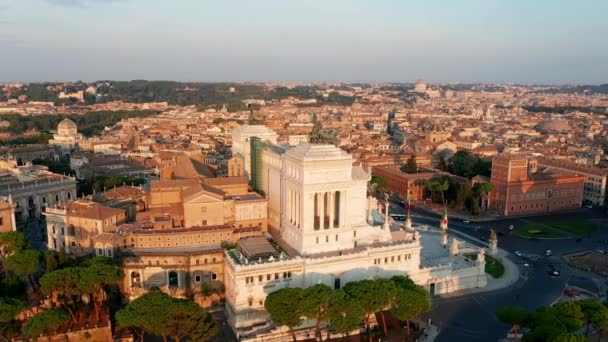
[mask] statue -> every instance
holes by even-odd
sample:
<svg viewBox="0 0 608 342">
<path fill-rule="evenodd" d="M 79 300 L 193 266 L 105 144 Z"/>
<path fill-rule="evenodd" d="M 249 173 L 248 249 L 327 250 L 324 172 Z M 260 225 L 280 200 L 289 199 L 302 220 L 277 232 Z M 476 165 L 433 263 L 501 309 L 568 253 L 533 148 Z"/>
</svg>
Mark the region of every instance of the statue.
<svg viewBox="0 0 608 342">
<path fill-rule="evenodd" d="M 390 205 L 389 200 L 390 195 L 387 193 L 385 193 L 385 218 L 384 222 L 383 229 L 388 230 L 390 229 L 389 224 L 389 209 Z"/>
<path fill-rule="evenodd" d="M 338 142 L 337 137 L 337 132 L 332 129 L 324 130 L 320 121 L 319 122 L 315 113 L 311 114 L 311 120 L 313 124 L 313 127 L 309 137 L 309 142 L 315 144 L 330 144 L 337 145 Z"/>
<path fill-rule="evenodd" d="M 498 240 L 496 231 L 494 229 L 490 229 L 491 234 L 490 235 L 489 241 L 496 241 Z"/>
<path fill-rule="evenodd" d="M 485 262 L 485 248 L 481 248 L 478 253 L 478 256 L 477 261 L 481 263 L 481 262 Z"/>
<path fill-rule="evenodd" d="M 498 238 L 495 230 L 491 229 L 491 234 L 489 240 L 489 251 L 491 255 L 496 255 L 498 250 L 497 249 Z"/>
</svg>

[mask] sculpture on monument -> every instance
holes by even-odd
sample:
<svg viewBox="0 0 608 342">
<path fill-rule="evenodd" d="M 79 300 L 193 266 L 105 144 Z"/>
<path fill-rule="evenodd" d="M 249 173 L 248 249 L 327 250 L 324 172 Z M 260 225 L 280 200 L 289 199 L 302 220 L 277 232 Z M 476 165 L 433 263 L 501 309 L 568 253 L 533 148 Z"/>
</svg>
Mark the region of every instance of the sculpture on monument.
<svg viewBox="0 0 608 342">
<path fill-rule="evenodd" d="M 483 262 L 485 262 L 485 248 L 481 248 L 478 253 L 477 261 L 480 263 Z"/>
<path fill-rule="evenodd" d="M 389 224 L 389 206 L 390 208 L 389 199 L 390 195 L 387 193 L 385 193 L 385 217 L 384 222 L 383 229 L 388 230 L 390 229 Z"/>
<path fill-rule="evenodd" d="M 313 127 L 309 137 L 309 142 L 315 144 L 330 144 L 337 145 L 338 141 L 337 136 L 337 132 L 332 129 L 323 129 L 320 120 L 319 122 L 315 113 L 311 114 L 311 120 L 313 124 Z"/>
</svg>

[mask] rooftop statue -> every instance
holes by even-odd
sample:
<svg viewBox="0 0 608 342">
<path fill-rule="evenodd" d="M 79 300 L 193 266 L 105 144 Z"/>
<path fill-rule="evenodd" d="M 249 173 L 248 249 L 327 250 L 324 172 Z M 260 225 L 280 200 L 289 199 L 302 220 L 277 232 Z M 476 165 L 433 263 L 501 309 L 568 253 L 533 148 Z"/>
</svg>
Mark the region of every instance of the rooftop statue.
<svg viewBox="0 0 608 342">
<path fill-rule="evenodd" d="M 330 144 L 337 145 L 338 141 L 337 136 L 337 132 L 332 129 L 323 129 L 320 120 L 319 122 L 315 113 L 311 114 L 311 120 L 313 123 L 313 128 L 310 134 L 309 142 L 315 144 Z"/>
</svg>

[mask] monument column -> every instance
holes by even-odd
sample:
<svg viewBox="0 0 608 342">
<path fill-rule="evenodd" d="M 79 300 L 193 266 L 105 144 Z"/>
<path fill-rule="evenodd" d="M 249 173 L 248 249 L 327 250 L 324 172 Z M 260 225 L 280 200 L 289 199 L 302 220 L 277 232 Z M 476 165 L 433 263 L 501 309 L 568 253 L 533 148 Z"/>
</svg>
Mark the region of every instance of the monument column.
<svg viewBox="0 0 608 342">
<path fill-rule="evenodd" d="M 325 207 L 325 194 L 324 192 L 320 192 L 319 195 L 319 225 L 320 229 L 324 229 L 324 225 Z"/>
<path fill-rule="evenodd" d="M 316 206 L 315 213 L 315 223 L 314 221 L 315 226 L 315 230 L 317 230 L 321 229 L 321 194 L 322 193 L 319 192 L 315 193 L 315 202 Z"/>
<path fill-rule="evenodd" d="M 297 199 L 296 208 L 296 213 L 297 227 L 300 228 L 302 223 L 301 222 L 301 213 L 302 209 L 301 200 L 301 196 L 300 192 L 296 192 Z"/>
<path fill-rule="evenodd" d="M 346 191 L 342 190 L 341 192 L 340 190 L 339 201 L 339 228 L 343 227 L 348 224 L 346 220 L 346 215 L 345 217 L 346 208 L 345 210 L 346 204 Z"/>
<path fill-rule="evenodd" d="M 333 221 L 334 223 L 335 205 L 335 191 L 330 191 L 332 192 L 328 192 L 328 203 L 329 223 L 329 228 L 333 228 L 334 226 Z"/>
</svg>

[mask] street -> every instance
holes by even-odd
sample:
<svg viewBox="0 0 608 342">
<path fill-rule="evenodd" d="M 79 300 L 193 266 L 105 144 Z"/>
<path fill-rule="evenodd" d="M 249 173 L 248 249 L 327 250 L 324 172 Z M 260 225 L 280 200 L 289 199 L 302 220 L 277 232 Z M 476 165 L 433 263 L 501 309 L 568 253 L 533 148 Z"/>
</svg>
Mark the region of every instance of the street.
<svg viewBox="0 0 608 342">
<path fill-rule="evenodd" d="M 608 235 L 608 220 L 601 210 L 582 209 L 575 213 L 551 215 L 551 220 L 577 219 L 590 221 L 598 225 L 598 229 L 590 236 L 584 236 L 578 243 L 576 238 L 541 240 L 523 238 L 512 234 L 507 227 L 522 224 L 522 219 L 510 218 L 487 222 L 474 222 L 466 223 L 452 218 L 449 223 L 450 233 L 462 239 L 480 246 L 486 245 L 479 238 L 488 239 L 491 229 L 498 231 L 498 246 L 509 253 L 520 251 L 525 257 L 509 256 L 513 261 L 521 267 L 522 278 L 512 286 L 502 290 L 465 296 L 443 298 L 434 296 L 432 310 L 424 316 L 433 320 L 440 328 L 440 333 L 436 341 L 495 341 L 504 336 L 510 327 L 498 321 L 495 316 L 495 311 L 502 307 L 516 305 L 530 309 L 551 304 L 561 295 L 571 277 L 591 278 L 584 273 L 570 268 L 560 261 L 561 255 L 588 249 L 607 249 Z M 415 207 L 411 209 L 413 224 L 439 226 L 440 216 Z M 407 213 L 401 204 L 393 203 L 391 207 L 391 213 Z M 555 265 L 561 271 L 561 275 L 555 277 L 548 274 L 549 265 Z M 525 219 L 542 221 L 543 217 L 534 217 Z M 552 250 L 552 255 L 548 257 L 544 254 L 547 249 Z M 476 239 L 467 238 L 458 232 L 468 234 Z"/>
</svg>

